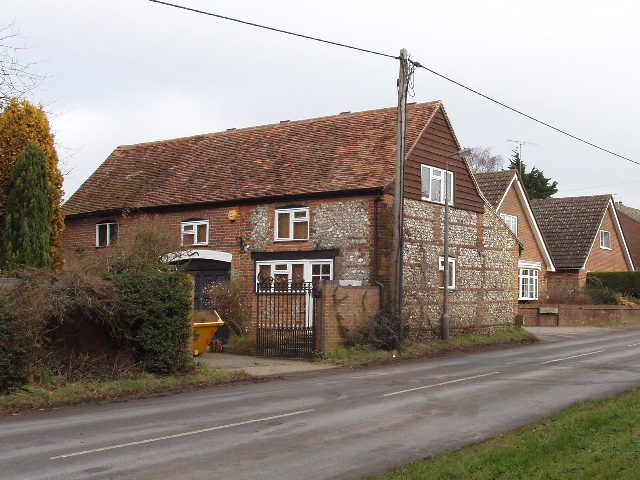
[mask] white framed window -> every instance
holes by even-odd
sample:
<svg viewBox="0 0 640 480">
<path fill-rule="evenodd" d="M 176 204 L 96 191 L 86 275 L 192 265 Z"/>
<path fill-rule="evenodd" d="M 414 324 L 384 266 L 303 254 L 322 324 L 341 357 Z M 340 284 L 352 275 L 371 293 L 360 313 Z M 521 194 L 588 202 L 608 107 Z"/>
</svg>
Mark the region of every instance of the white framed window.
<svg viewBox="0 0 640 480">
<path fill-rule="evenodd" d="M 107 220 L 96 224 L 96 247 L 106 247 L 112 245 L 117 240 L 118 232 L 118 222 Z"/>
<path fill-rule="evenodd" d="M 449 269 L 448 276 L 449 290 L 456 289 L 456 274 L 455 276 L 456 268 L 456 263 L 454 257 L 448 256 Z M 444 262 L 445 264 L 444 255 L 439 258 L 439 273 L 440 271 L 439 280 L 439 284 L 440 288 L 444 288 Z"/>
<path fill-rule="evenodd" d="M 518 234 L 518 216 L 502 213 L 500 213 L 500 215 L 501 219 L 505 222 L 512 232 L 516 235 Z"/>
<path fill-rule="evenodd" d="M 181 241 L 183 246 L 196 245 L 208 245 L 209 241 L 209 221 L 200 219 L 192 219 L 181 222 Z"/>
<path fill-rule="evenodd" d="M 305 283 L 319 284 L 323 280 L 333 280 L 333 260 L 279 260 L 277 261 L 260 261 L 256 262 L 256 287 L 257 291 L 294 291 Z"/>
<path fill-rule="evenodd" d="M 518 300 L 537 300 L 538 298 L 539 273 L 541 269 L 541 262 L 523 260 L 519 260 L 518 264 L 519 266 L 519 291 Z"/>
<path fill-rule="evenodd" d="M 443 204 L 445 203 L 445 176 L 448 176 L 447 186 L 448 184 L 448 192 L 447 197 L 449 205 L 453 205 L 454 195 L 454 179 L 453 172 L 422 164 L 421 170 L 422 200 L 430 201 Z"/>
<path fill-rule="evenodd" d="M 298 207 L 296 208 L 275 209 L 275 241 L 309 240 L 309 207 Z"/>
<path fill-rule="evenodd" d="M 520 286 L 519 291 L 519 300 L 538 300 L 538 290 L 539 270 L 530 268 L 520 268 L 519 283 Z"/>
<path fill-rule="evenodd" d="M 600 231 L 600 248 L 605 249 L 611 249 L 611 235 L 609 231 L 601 230 Z"/>
</svg>

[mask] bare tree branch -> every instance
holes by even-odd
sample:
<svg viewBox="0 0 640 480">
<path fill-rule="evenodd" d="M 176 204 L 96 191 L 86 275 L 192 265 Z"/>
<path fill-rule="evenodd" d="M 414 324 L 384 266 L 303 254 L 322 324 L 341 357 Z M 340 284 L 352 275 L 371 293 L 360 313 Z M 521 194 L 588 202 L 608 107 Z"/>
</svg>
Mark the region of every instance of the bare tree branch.
<svg viewBox="0 0 640 480">
<path fill-rule="evenodd" d="M 9 102 L 11 98 L 15 97 L 22 100 L 26 95 L 39 87 L 46 77 L 33 69 L 39 62 L 22 63 L 18 57 L 18 52 L 30 48 L 20 43 L 22 39 L 17 28 L 13 22 L 6 25 L 0 26 L 0 109 L 3 109 Z"/>
<path fill-rule="evenodd" d="M 502 169 L 505 160 L 499 155 L 493 155 L 491 151 L 491 147 L 473 147 L 471 153 L 466 158 L 473 172 L 478 173 L 493 171 L 498 171 Z"/>
</svg>

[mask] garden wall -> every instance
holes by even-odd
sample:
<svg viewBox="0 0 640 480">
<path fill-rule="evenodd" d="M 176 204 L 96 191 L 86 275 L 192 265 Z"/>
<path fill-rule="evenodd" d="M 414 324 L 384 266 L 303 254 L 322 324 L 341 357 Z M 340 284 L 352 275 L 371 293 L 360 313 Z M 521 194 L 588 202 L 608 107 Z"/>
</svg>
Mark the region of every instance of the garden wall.
<svg viewBox="0 0 640 480">
<path fill-rule="evenodd" d="M 621 305 L 548 305 L 528 304 L 519 306 L 519 314 L 523 316 L 524 326 L 606 326 L 640 322 L 640 306 L 636 307 Z"/>
<path fill-rule="evenodd" d="M 316 350 L 323 352 L 332 352 L 344 347 L 344 334 L 353 333 L 361 326 L 367 323 L 378 313 L 380 304 L 380 289 L 376 286 L 341 286 L 335 282 L 324 282 L 321 287 L 321 296 L 317 300 L 317 315 Z"/>
</svg>

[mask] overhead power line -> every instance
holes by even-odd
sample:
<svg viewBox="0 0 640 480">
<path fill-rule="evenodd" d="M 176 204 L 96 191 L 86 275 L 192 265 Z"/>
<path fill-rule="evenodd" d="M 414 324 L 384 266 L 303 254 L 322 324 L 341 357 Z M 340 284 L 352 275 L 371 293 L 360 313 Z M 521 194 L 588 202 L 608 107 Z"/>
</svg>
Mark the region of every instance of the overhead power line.
<svg viewBox="0 0 640 480">
<path fill-rule="evenodd" d="M 575 140 L 632 163 L 640 165 L 640 162 L 624 156 L 590 142 L 536 118 L 508 105 L 437 72 L 425 66 L 420 63 L 409 59 L 408 61 L 416 68 L 423 69 L 445 80 L 496 104 L 511 111 Z M 205 11 L 163 1 L 159 0 L 148 0 L 152 2 L 200 14 L 259 28 L 284 34 L 319 42 L 388 58 L 399 60 L 399 56 L 393 55 L 319 38 L 259 24 Z"/>
<path fill-rule="evenodd" d="M 348 45 L 319 38 L 262 25 L 221 15 L 175 4 L 158 0 L 148 0 L 152 2 L 165 5 L 188 11 L 218 18 L 246 25 L 264 29 L 297 37 L 320 42 L 332 45 L 355 50 L 394 59 L 399 59 L 399 56 L 391 55 L 371 50 Z"/>
</svg>

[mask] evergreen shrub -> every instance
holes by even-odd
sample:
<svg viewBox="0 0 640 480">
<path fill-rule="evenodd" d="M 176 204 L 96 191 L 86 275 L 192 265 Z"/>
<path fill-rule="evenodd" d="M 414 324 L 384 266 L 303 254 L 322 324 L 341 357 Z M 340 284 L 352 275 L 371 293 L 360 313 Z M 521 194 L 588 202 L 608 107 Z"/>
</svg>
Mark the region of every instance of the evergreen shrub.
<svg viewBox="0 0 640 480">
<path fill-rule="evenodd" d="M 128 272 L 109 276 L 114 283 L 121 306 L 121 311 L 119 332 L 137 360 L 141 362 L 145 370 L 152 373 L 167 375 L 188 371 L 193 365 L 189 343 L 191 332 L 190 316 L 192 304 L 191 294 L 193 286 L 187 274 L 177 272 Z"/>
</svg>

